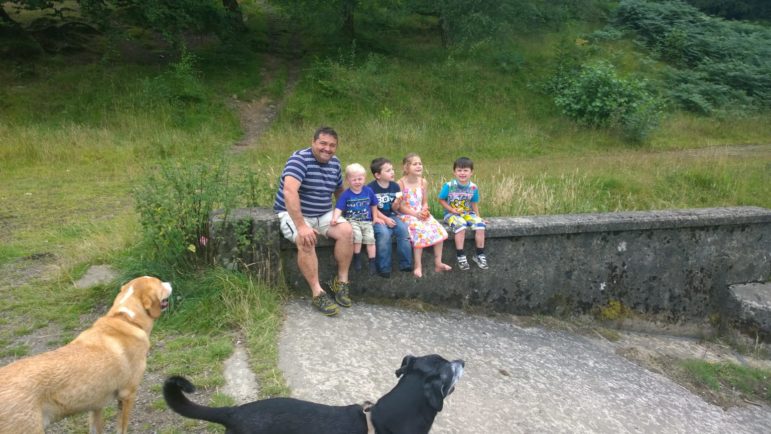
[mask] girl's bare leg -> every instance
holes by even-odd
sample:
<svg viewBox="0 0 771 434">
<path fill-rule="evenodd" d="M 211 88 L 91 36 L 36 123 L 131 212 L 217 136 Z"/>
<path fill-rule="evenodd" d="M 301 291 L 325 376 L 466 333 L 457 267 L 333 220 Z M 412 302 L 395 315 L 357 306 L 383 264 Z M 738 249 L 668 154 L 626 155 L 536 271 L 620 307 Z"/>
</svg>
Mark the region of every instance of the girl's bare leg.
<svg viewBox="0 0 771 434">
<path fill-rule="evenodd" d="M 422 276 L 422 266 L 421 262 L 422 256 L 422 248 L 413 248 L 413 262 L 414 264 L 413 273 L 416 277 L 421 278 Z"/>
<path fill-rule="evenodd" d="M 440 242 L 434 245 L 434 252 L 435 272 L 451 271 L 452 267 L 442 262 L 443 242 Z"/>
</svg>

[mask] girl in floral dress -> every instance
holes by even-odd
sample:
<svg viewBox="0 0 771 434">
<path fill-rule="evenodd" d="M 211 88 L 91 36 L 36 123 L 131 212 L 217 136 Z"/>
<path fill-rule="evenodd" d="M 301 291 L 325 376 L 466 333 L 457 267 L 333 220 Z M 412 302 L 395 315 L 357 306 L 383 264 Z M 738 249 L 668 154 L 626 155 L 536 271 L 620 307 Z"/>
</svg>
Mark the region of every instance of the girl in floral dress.
<svg viewBox="0 0 771 434">
<path fill-rule="evenodd" d="M 434 266 L 436 272 L 450 271 L 450 266 L 442 262 L 443 241 L 449 236 L 443 226 L 430 214 L 427 203 L 427 181 L 422 177 L 423 169 L 422 161 L 417 154 L 411 153 L 406 156 L 403 161 L 404 167 L 404 175 L 398 182 L 401 188 L 403 195 L 399 210 L 399 218 L 407 225 L 413 247 L 414 268 L 413 273 L 416 277 L 422 277 L 422 266 L 421 261 L 422 251 L 425 247 L 434 246 Z"/>
</svg>

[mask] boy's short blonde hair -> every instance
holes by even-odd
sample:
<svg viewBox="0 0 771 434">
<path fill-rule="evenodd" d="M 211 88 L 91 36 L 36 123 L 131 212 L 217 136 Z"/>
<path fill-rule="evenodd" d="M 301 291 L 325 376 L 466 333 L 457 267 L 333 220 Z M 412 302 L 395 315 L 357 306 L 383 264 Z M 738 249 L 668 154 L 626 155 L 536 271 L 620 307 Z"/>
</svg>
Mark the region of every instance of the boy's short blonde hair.
<svg viewBox="0 0 771 434">
<path fill-rule="evenodd" d="M 362 165 L 357 163 L 354 163 L 347 166 L 346 165 L 345 172 L 346 178 L 347 178 L 353 175 L 360 174 L 364 174 L 366 177 L 366 170 Z"/>
</svg>

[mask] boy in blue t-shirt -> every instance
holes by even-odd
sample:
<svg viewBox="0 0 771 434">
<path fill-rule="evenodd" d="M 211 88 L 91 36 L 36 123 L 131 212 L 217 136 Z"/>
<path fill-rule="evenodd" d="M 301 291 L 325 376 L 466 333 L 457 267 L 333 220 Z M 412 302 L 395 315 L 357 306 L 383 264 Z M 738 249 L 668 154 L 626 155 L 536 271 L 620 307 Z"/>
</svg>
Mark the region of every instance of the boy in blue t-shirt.
<svg viewBox="0 0 771 434">
<path fill-rule="evenodd" d="M 469 180 L 473 174 L 473 161 L 466 157 L 460 157 L 453 164 L 454 179 L 444 184 L 438 196 L 439 201 L 445 210 L 444 220 L 449 226 L 451 231 L 455 233 L 454 239 L 456 248 L 458 265 L 461 270 L 469 270 L 469 264 L 464 251 L 465 232 L 467 227 L 471 227 L 475 233 L 476 254 L 472 258 L 480 269 L 487 269 L 488 265 L 484 251 L 486 222 L 480 217 L 478 207 L 479 197 L 478 186 Z"/>
<path fill-rule="evenodd" d="M 395 175 L 392 163 L 388 159 L 380 157 L 372 160 L 370 168 L 375 180 L 368 185 L 374 192 L 378 200 L 377 211 L 374 220 L 374 230 L 377 247 L 376 252 L 376 259 L 377 275 L 389 279 L 392 266 L 392 236 L 395 237 L 399 271 L 411 272 L 413 267 L 412 252 L 408 229 L 405 223 L 397 217 L 396 212 L 399 206 L 402 193 L 400 187 L 394 180 Z"/>
<path fill-rule="evenodd" d="M 373 191 L 365 185 L 366 171 L 362 165 L 355 163 L 346 167 L 345 172 L 346 180 L 349 186 L 338 198 L 330 225 L 335 226 L 341 215 L 351 224 L 353 231 L 354 244 L 353 263 L 355 270 L 361 270 L 361 254 L 362 244 L 366 245 L 366 250 L 369 261 L 369 272 L 374 275 L 376 271 L 375 261 L 376 251 L 373 223 L 373 218 L 377 211 L 378 200 Z"/>
</svg>

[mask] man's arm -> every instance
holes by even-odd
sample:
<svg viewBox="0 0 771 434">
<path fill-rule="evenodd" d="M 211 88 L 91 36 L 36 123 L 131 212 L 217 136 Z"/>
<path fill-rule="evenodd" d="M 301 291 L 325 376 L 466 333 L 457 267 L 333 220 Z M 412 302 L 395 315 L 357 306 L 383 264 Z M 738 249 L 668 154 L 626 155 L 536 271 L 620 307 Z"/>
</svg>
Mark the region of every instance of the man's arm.
<svg viewBox="0 0 771 434">
<path fill-rule="evenodd" d="M 300 180 L 288 175 L 284 177 L 284 199 L 286 208 L 289 215 L 298 231 L 296 243 L 302 245 L 308 245 L 312 246 L 316 244 L 316 231 L 306 224 L 302 214 L 299 192 L 301 184 Z"/>
</svg>

